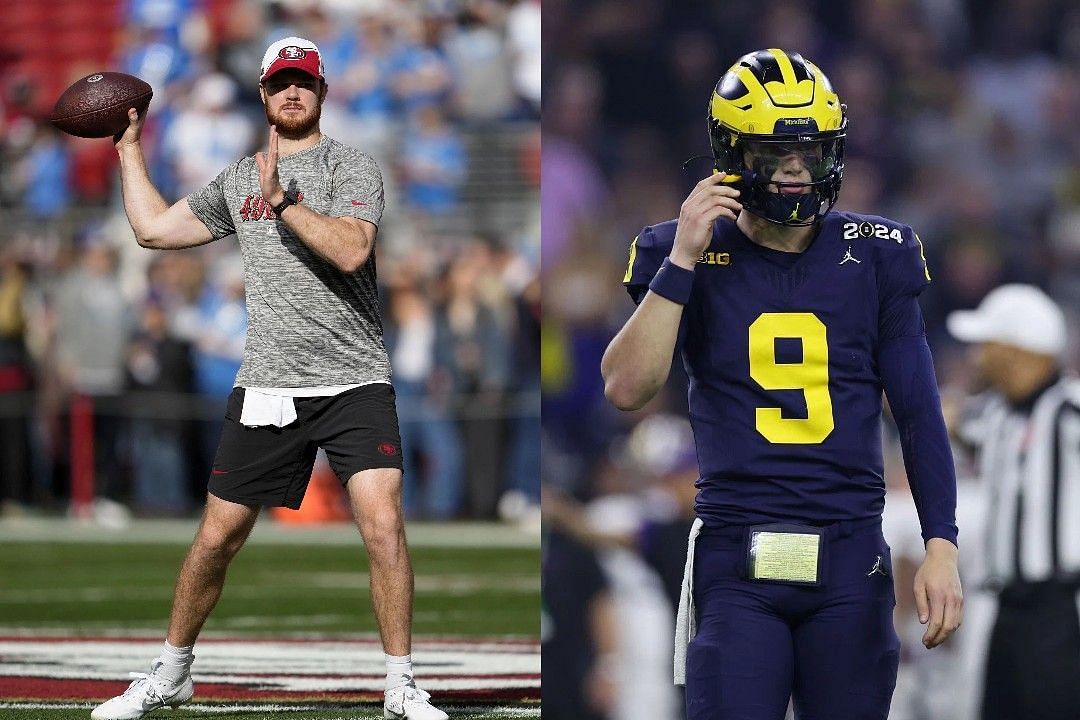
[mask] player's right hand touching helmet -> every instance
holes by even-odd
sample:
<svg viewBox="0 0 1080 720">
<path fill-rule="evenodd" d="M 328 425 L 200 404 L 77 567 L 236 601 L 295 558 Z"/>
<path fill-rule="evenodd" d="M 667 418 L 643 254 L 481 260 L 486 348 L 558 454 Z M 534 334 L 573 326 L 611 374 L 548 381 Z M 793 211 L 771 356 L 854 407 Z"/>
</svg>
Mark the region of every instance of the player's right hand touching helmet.
<svg viewBox="0 0 1080 720">
<path fill-rule="evenodd" d="M 739 201 L 740 191 L 729 184 L 725 184 L 727 179 L 723 173 L 715 173 L 700 181 L 694 188 L 681 206 L 671 259 L 686 269 L 693 269 L 698 259 L 708 246 L 712 238 L 714 222 L 720 217 L 726 217 L 735 221 L 743 206 Z"/>
</svg>

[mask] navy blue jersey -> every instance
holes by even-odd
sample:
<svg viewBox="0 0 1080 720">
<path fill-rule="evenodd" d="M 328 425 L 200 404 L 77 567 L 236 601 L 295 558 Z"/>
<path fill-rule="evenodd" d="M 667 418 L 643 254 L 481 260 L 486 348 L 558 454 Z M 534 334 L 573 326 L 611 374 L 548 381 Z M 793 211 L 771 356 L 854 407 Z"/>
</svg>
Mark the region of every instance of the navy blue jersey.
<svg viewBox="0 0 1080 720">
<path fill-rule="evenodd" d="M 755 245 L 730 220 L 717 220 L 709 246 L 697 264 L 690 301 L 684 310 L 678 345 L 690 381 L 689 410 L 696 440 L 700 472 L 696 510 L 705 523 L 746 524 L 778 520 L 822 523 L 881 515 L 885 492 L 881 443 L 882 384 L 877 357 L 883 341 L 924 332 L 916 298 L 929 282 L 922 246 L 911 228 L 882 217 L 832 211 L 823 220 L 818 234 L 804 253 L 784 253 Z M 673 247 L 676 220 L 645 228 L 633 243 L 624 283 L 636 303 L 641 301 L 653 276 Z"/>
</svg>

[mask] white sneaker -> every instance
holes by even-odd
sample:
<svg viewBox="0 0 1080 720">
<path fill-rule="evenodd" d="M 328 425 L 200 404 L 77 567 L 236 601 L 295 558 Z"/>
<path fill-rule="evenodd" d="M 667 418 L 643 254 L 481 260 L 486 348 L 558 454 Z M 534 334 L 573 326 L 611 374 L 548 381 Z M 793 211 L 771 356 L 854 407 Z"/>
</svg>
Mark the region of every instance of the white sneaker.
<svg viewBox="0 0 1080 720">
<path fill-rule="evenodd" d="M 122 694 L 109 700 L 95 708 L 91 714 L 92 720 L 137 720 L 154 710 L 167 706 L 175 708 L 191 700 L 194 691 L 190 673 L 186 673 L 179 682 L 174 682 L 158 674 L 158 670 L 163 663 L 158 657 L 151 664 L 150 673 L 129 673 L 132 677 L 136 678 Z"/>
<path fill-rule="evenodd" d="M 407 683 L 386 691 L 384 695 L 384 720 L 448 720 L 448 714 L 434 707 L 429 703 L 430 695 L 426 692 L 417 688 L 411 677 Z"/>
</svg>

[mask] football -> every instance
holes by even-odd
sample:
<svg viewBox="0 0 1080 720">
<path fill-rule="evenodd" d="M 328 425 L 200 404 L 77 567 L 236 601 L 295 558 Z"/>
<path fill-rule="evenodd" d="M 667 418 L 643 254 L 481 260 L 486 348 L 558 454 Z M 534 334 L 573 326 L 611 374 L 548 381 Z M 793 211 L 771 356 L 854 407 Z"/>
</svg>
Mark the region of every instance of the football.
<svg viewBox="0 0 1080 720">
<path fill-rule="evenodd" d="M 82 78 L 65 90 L 55 103 L 50 119 L 51 124 L 60 130 L 74 136 L 86 138 L 98 138 L 111 137 L 128 127 L 127 109 L 135 107 L 141 115 L 148 106 L 153 94 L 151 86 L 139 78 L 127 74 L 115 72 L 98 72 Z"/>
</svg>

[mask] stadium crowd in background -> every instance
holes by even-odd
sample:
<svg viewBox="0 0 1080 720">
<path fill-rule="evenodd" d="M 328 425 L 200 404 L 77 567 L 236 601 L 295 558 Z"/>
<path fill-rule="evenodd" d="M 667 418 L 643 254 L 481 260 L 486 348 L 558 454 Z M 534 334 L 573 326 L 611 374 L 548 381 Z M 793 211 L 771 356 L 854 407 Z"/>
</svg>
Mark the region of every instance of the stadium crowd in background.
<svg viewBox="0 0 1080 720">
<path fill-rule="evenodd" d="M 644 225 L 679 216 L 679 207 L 695 183 L 709 172 L 705 101 L 732 59 L 763 46 L 798 51 L 826 71 L 849 114 L 845 174 L 837 209 L 877 213 L 913 226 L 923 240 L 933 281 L 920 298 L 946 404 L 955 406 L 973 389 L 974 368 L 966 350 L 946 333 L 944 318 L 953 310 L 973 307 L 993 288 L 1008 281 L 1040 285 L 1065 308 L 1074 329 L 1080 304 L 1080 136 L 1073 120 L 1080 111 L 1080 9 L 1062 1 L 997 0 L 990 3 L 851 0 L 665 3 L 655 0 L 545 3 L 544 103 L 542 284 L 545 302 L 542 381 L 545 491 L 609 507 L 613 487 L 638 499 L 622 522 L 631 524 L 653 482 L 629 489 L 611 477 L 630 472 L 617 464 L 623 440 L 635 426 L 656 413 L 686 414 L 686 377 L 674 370 L 662 395 L 636 413 L 619 413 L 605 400 L 599 366 L 604 348 L 634 308 L 620 288 L 630 243 Z M 903 664 L 890 718 L 976 717 L 980 690 L 979 631 L 993 611 L 980 612 L 978 569 L 963 565 L 980 555 L 983 495 L 970 464 L 959 463 L 961 571 L 968 573 L 969 600 L 964 629 L 939 658 L 924 653 L 909 587 L 922 545 L 893 426 L 886 433 L 886 531 L 897 567 L 897 629 L 904 643 Z M 667 700 L 631 715 L 615 702 L 587 710 L 614 719 L 672 717 Z M 625 688 L 642 682 L 636 675 L 619 675 Z M 1064 366 L 1076 368 L 1075 337 Z M 545 678 L 565 665 L 545 665 Z M 655 671 L 670 676 L 670 661 Z M 621 663 L 602 657 L 608 669 Z"/>
<path fill-rule="evenodd" d="M 378 248 L 379 278 L 408 462 L 406 508 L 412 517 L 535 517 L 539 498 L 538 375 L 539 2 L 535 0 L 398 0 L 267 2 L 257 0 L 129 0 L 116 4 L 122 27 L 108 68 L 140 76 L 155 88 L 144 137 L 153 180 L 169 203 L 204 185 L 238 157 L 253 154 L 266 139 L 257 83 L 261 53 L 273 38 L 302 35 L 319 43 L 329 75 L 322 127 L 328 135 L 375 157 L 383 169 L 387 199 Z M 124 518 L 121 502 L 144 514 L 185 514 L 200 504 L 220 429 L 221 410 L 239 368 L 247 325 L 238 247 L 229 240 L 188 251 L 152 254 L 137 246 L 119 205 L 115 150 L 107 140 L 80 140 L 59 134 L 45 121 L 53 99 L 37 97 L 34 76 L 19 72 L 18 57 L 4 57 L 14 68 L 0 86 L 0 418 L 0 502 L 11 513 L 35 507 L 63 509 L 69 496 L 73 399 L 93 412 L 95 482 L 105 517 Z M 68 83 L 101 67 L 73 66 Z"/>
</svg>

